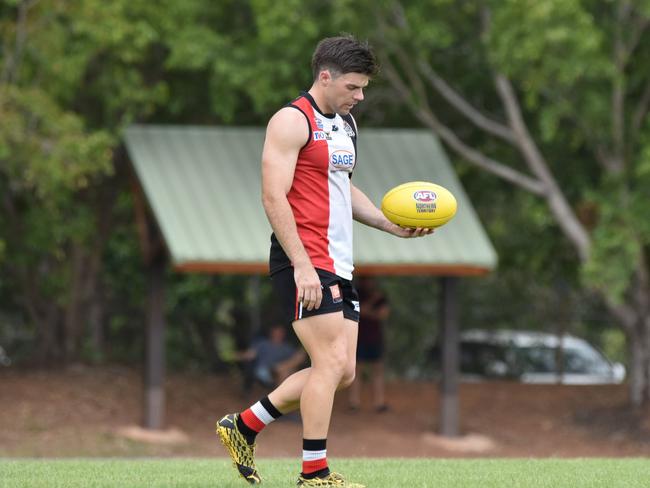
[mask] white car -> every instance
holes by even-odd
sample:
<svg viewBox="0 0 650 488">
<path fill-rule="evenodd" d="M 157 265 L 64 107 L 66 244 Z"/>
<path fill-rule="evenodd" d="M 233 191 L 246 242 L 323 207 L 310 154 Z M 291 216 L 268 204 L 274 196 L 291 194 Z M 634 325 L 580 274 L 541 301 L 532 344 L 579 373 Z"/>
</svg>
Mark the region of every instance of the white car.
<svg viewBox="0 0 650 488">
<path fill-rule="evenodd" d="M 569 335 L 562 336 L 532 331 L 506 330 L 473 330 L 461 331 L 460 340 L 460 358 L 462 379 L 468 381 L 490 378 L 514 379 L 526 383 L 583 385 L 590 384 L 617 384 L 624 381 L 626 372 L 622 363 L 612 363 L 599 351 L 583 339 Z M 559 368 L 557 364 L 563 364 L 563 368 Z"/>
</svg>

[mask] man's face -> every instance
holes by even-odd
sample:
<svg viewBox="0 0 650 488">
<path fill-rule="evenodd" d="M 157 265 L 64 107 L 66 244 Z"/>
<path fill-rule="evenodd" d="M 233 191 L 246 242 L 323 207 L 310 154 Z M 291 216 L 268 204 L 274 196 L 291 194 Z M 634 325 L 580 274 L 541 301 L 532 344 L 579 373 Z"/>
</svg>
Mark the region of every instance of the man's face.
<svg viewBox="0 0 650 488">
<path fill-rule="evenodd" d="M 363 89 L 369 84 L 369 76 L 361 73 L 350 73 L 340 74 L 334 73 L 329 70 L 325 70 L 321 72 L 321 80 L 325 89 L 324 92 L 330 109 L 335 113 L 342 115 L 347 115 L 355 105 L 364 99 Z"/>
</svg>

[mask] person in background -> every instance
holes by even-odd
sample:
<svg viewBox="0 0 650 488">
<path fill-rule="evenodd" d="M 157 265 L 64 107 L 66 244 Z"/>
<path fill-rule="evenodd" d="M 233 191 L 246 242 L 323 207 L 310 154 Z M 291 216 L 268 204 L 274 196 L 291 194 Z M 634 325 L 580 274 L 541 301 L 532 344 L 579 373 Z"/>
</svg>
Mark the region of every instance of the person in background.
<svg viewBox="0 0 650 488">
<path fill-rule="evenodd" d="M 359 324 L 359 331 L 357 349 L 357 357 L 358 373 L 349 390 L 349 406 L 352 411 L 360 410 L 361 402 L 361 388 L 365 370 L 369 370 L 372 388 L 373 405 L 376 412 L 381 413 L 389 410 L 385 398 L 384 363 L 384 324 L 390 314 L 390 307 L 386 296 L 377 283 L 376 278 L 365 276 L 358 279 L 357 288 L 362 305 Z"/>
<path fill-rule="evenodd" d="M 273 388 L 279 384 L 286 378 L 301 368 L 307 359 L 305 351 L 301 348 L 297 348 L 287 341 L 287 332 L 285 327 L 280 324 L 275 324 L 270 327 L 267 335 L 253 341 L 250 348 L 238 354 L 237 359 L 244 362 L 245 380 L 244 389 L 249 390 L 256 381 L 269 388 Z"/>
</svg>

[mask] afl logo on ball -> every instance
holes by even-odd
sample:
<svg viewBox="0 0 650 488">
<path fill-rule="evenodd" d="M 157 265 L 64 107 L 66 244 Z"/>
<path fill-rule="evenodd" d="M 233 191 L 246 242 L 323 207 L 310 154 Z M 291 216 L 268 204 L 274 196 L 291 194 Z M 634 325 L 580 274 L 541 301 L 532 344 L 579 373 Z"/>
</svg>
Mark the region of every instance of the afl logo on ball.
<svg viewBox="0 0 650 488">
<path fill-rule="evenodd" d="M 415 192 L 414 191 L 413 198 L 418 202 L 433 202 L 436 200 L 437 196 L 435 192 L 428 190 L 419 190 Z"/>
</svg>

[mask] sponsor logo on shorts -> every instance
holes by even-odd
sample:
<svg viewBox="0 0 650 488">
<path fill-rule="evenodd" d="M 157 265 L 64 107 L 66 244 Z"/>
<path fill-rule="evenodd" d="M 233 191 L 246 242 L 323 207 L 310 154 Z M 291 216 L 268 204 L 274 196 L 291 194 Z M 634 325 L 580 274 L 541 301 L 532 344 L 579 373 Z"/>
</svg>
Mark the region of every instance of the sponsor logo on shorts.
<svg viewBox="0 0 650 488">
<path fill-rule="evenodd" d="M 330 288 L 333 303 L 338 303 L 342 302 L 341 290 L 338 284 L 334 284 L 336 285 L 331 285 Z"/>
<path fill-rule="evenodd" d="M 346 150 L 338 150 L 333 152 L 330 159 L 330 162 L 332 166 L 340 170 L 350 170 L 354 167 L 355 161 L 355 157 L 354 153 Z"/>
</svg>

